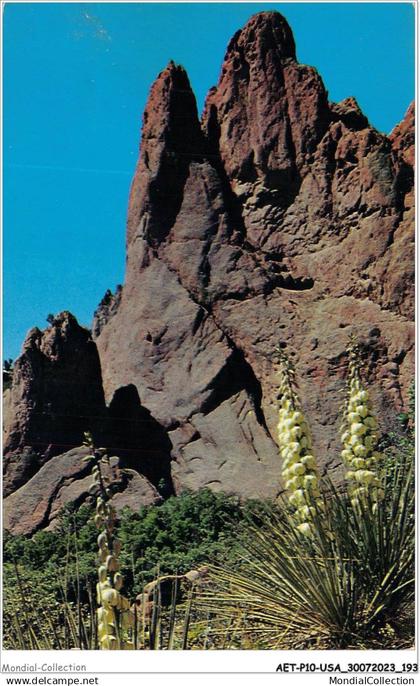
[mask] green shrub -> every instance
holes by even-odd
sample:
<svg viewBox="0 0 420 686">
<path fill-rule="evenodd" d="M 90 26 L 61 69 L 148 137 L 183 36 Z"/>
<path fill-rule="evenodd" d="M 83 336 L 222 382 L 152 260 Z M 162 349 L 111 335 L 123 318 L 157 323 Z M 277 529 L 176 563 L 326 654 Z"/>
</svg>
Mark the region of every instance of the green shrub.
<svg viewBox="0 0 420 686">
<path fill-rule="evenodd" d="M 9 626 L 7 647 L 23 647 L 19 641 L 26 640 L 28 649 L 37 647 L 54 648 L 65 645 L 87 647 L 94 638 L 89 636 L 91 601 L 96 582 L 96 566 L 97 530 L 93 522 L 94 508 L 84 505 L 77 510 L 71 505 L 62 512 L 54 531 L 39 531 L 31 537 L 4 535 L 4 579 L 5 625 Z M 141 507 L 137 513 L 125 508 L 121 514 L 117 528 L 122 547 L 121 570 L 124 574 L 126 594 L 133 599 L 140 592 L 145 584 L 160 574 L 182 573 L 205 563 L 233 560 L 246 535 L 249 516 L 265 509 L 265 505 L 256 501 L 241 504 L 237 498 L 202 490 L 196 493 L 184 493 L 177 497 L 171 497 L 158 506 Z M 32 629 L 21 634 L 18 630 L 17 616 L 26 617 Z M 79 612 L 83 615 L 84 631 L 80 639 Z M 53 634 L 51 626 L 61 627 L 62 631 L 57 631 L 58 637 Z M 16 568 L 21 582 L 21 589 L 17 583 Z"/>
<path fill-rule="evenodd" d="M 171 497 L 159 506 L 141 508 L 138 513 L 125 509 L 121 514 L 119 526 L 119 536 L 122 543 L 121 561 L 124 567 L 131 570 L 133 589 L 137 589 L 154 578 L 158 569 L 160 574 L 183 573 L 201 564 L 217 561 L 222 561 L 234 558 L 246 529 L 249 513 L 264 506 L 252 501 L 242 506 L 237 498 L 204 489 L 195 493 L 186 492 L 176 497 Z"/>
</svg>

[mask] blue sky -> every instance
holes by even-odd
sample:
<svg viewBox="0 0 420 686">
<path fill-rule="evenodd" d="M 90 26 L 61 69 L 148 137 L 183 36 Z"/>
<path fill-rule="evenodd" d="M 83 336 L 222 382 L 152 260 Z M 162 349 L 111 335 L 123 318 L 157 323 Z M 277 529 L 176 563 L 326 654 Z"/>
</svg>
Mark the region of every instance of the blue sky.
<svg viewBox="0 0 420 686">
<path fill-rule="evenodd" d="M 287 18 L 294 32 L 299 61 L 317 67 L 333 102 L 354 95 L 373 126 L 387 134 L 403 116 L 414 95 L 414 10 L 411 3 L 210 3 L 128 4 L 120 3 L 6 3 L 4 8 L 3 87 L 4 98 L 3 279 L 3 358 L 18 356 L 26 331 L 34 325 L 44 328 L 46 315 L 68 309 L 74 313 L 82 324 L 90 325 L 93 311 L 107 289 L 124 282 L 125 250 L 125 221 L 129 188 L 137 157 L 142 114 L 152 81 L 170 59 L 186 67 L 201 110 L 206 92 L 217 80 L 229 37 L 257 11 L 275 8 Z"/>
</svg>

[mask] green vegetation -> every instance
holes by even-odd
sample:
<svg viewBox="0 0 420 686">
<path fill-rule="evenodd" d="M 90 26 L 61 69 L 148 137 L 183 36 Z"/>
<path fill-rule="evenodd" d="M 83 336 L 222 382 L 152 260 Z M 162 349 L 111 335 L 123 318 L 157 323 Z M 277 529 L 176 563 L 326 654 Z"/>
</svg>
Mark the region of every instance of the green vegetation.
<svg viewBox="0 0 420 686">
<path fill-rule="evenodd" d="M 116 530 L 122 546 L 120 558 L 126 596 L 133 600 L 154 578 L 168 574 L 181 574 L 206 564 L 212 568 L 210 581 L 188 601 L 187 593 L 177 607 L 177 621 L 173 624 L 172 647 L 183 647 L 186 612 L 189 612 L 187 645 L 191 648 L 326 648 L 330 647 L 399 648 L 412 646 L 414 613 L 413 554 L 414 547 L 413 482 L 414 447 L 412 430 L 408 429 L 385 452 L 385 463 L 392 461 L 384 497 L 377 512 L 366 519 L 349 506 L 349 497 L 336 493 L 331 484 L 325 495 L 329 525 L 318 528 L 315 540 L 298 535 L 292 511 L 264 503 L 250 502 L 241 505 L 238 499 L 206 490 L 170 498 L 159 506 L 142 507 L 137 513 L 124 509 Z M 97 647 L 93 617 L 95 613 L 96 557 L 95 553 L 97 533 L 91 507 L 83 506 L 77 512 L 67 507 L 55 531 L 40 531 L 30 538 L 4 535 L 4 610 L 6 647 Z M 170 621 L 170 610 L 159 606 L 160 621 Z M 332 541 L 326 533 L 331 529 L 337 534 Z"/>
<path fill-rule="evenodd" d="M 240 541 L 246 532 L 248 520 L 252 513 L 262 511 L 266 505 L 257 501 L 249 501 L 241 506 L 238 498 L 204 489 L 196 493 L 186 492 L 177 497 L 173 496 L 157 506 L 141 507 L 137 513 L 125 508 L 120 516 L 117 527 L 118 535 L 122 545 L 121 563 L 126 572 L 130 593 L 155 578 L 157 568 L 163 574 L 178 572 L 183 573 L 205 562 L 221 560 L 228 556 L 235 557 Z M 76 510 L 70 506 L 64 509 L 54 531 L 40 531 L 30 538 L 22 536 L 12 536 L 6 532 L 4 538 L 4 564 L 10 564 L 15 560 L 28 571 L 55 569 L 65 560 L 70 576 L 74 579 L 76 560 L 76 541 L 79 572 L 81 577 L 96 584 L 96 574 L 95 570 L 97 530 L 93 521 L 94 507 L 85 505 Z"/>
<path fill-rule="evenodd" d="M 86 625 L 91 626 L 88 620 L 91 604 L 95 606 L 97 530 L 93 520 L 94 506 L 85 505 L 76 510 L 70 506 L 64 510 L 54 531 L 40 531 L 30 538 L 4 533 L 4 623 L 11 628 L 5 634 L 6 647 L 19 647 L 18 624 L 23 630 L 21 639 L 28 642 L 28 634 L 23 627 L 30 625 L 35 636 L 28 648 L 46 645 L 56 648 L 74 645 L 78 635 L 77 618 L 80 609 Z M 122 512 L 116 528 L 121 545 L 120 559 L 126 597 L 134 599 L 147 583 L 164 574 L 181 574 L 206 563 L 233 560 L 239 555 L 242 540 L 246 537 L 249 517 L 265 508 L 264 503 L 252 502 L 241 505 L 237 498 L 202 490 L 197 493 L 184 493 L 177 497 L 171 497 L 158 506 L 141 507 L 137 513 L 127 509 Z M 94 644 L 94 636 L 75 643 L 87 647 Z M 52 631 L 51 625 L 55 626 L 59 641 Z M 71 615 L 70 622 L 65 621 Z"/>
</svg>

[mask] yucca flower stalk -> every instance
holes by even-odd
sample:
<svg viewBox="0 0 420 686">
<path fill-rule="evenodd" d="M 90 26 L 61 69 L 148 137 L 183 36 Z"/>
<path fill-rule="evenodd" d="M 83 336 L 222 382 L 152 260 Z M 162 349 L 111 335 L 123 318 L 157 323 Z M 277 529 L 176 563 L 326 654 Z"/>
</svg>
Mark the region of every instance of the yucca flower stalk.
<svg viewBox="0 0 420 686">
<path fill-rule="evenodd" d="M 98 640 L 100 649 L 111 650 L 134 650 L 134 644 L 130 637 L 134 623 L 134 616 L 131 611 L 129 600 L 122 595 L 123 577 L 119 570 L 119 555 L 121 548 L 121 544 L 115 534 L 116 512 L 111 502 L 112 496 L 112 484 L 118 469 L 119 457 L 108 457 L 103 449 L 93 449 L 92 455 L 87 458 L 93 462 L 92 470 L 93 482 L 89 489 L 90 495 L 96 495 L 96 506 L 95 523 L 100 532 L 97 540 L 99 549 L 98 554 L 99 561 L 97 591 Z M 90 434 L 86 434 L 86 444 L 93 448 L 92 441 Z"/>
<path fill-rule="evenodd" d="M 383 496 L 378 468 L 382 459 L 382 455 L 377 449 L 378 438 L 377 431 L 378 425 L 372 409 L 368 391 L 364 388 L 361 377 L 361 368 L 360 347 L 352 337 L 347 350 L 349 355 L 348 378 L 348 393 L 344 412 L 341 439 L 344 448 L 341 453 L 342 460 L 348 469 L 345 477 L 349 484 L 349 492 L 351 499 L 351 504 L 356 508 L 371 506 L 374 513 L 377 508 L 377 503 Z"/>
<path fill-rule="evenodd" d="M 319 477 L 315 458 L 312 452 L 312 442 L 308 425 L 303 413 L 295 382 L 295 371 L 292 363 L 281 349 L 277 347 L 277 352 L 279 356 L 279 366 L 277 374 L 280 378 L 278 399 L 279 398 L 278 441 L 282 460 L 282 476 L 284 480 L 286 489 L 290 494 L 287 501 L 296 509 L 295 515 L 298 521 L 297 530 L 305 536 L 312 536 L 314 529 L 313 519 L 316 514 L 323 506 L 319 486 Z"/>
</svg>

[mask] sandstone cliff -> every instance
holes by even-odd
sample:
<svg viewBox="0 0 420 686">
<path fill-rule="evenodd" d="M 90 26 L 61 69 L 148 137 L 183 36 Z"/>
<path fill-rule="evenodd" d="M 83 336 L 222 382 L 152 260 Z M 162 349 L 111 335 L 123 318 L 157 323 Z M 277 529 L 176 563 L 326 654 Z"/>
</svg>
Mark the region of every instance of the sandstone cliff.
<svg viewBox="0 0 420 686">
<path fill-rule="evenodd" d="M 36 328 L 29 331 L 23 345 L 22 353 L 14 365 L 11 389 L 7 390 L 4 406 L 5 411 L 4 460 L 4 494 L 8 494 L 27 481 L 39 468 L 43 461 L 82 443 L 84 432 L 89 424 L 94 432 L 106 412 L 99 358 L 96 346 L 87 330 L 79 326 L 75 318 L 68 312 L 63 312 L 55 318 L 51 325 L 43 332 Z"/>
<path fill-rule="evenodd" d="M 127 228 L 127 267 L 124 287 L 114 295 L 107 293 L 96 314 L 89 349 L 101 362 L 89 363 L 96 395 L 84 399 L 97 413 L 119 418 L 107 440 L 125 451 L 128 463 L 153 484 L 164 478 L 168 492 L 206 487 L 247 496 L 273 497 L 280 491 L 276 419 L 275 346 L 280 342 L 296 363 L 304 407 L 311 422 L 319 461 L 334 470 L 338 463 L 337 436 L 349 333 L 363 341 L 369 380 L 384 434 L 404 402 L 413 373 L 414 339 L 413 313 L 414 295 L 413 193 L 414 119 L 413 107 L 388 138 L 372 128 L 353 97 L 331 104 L 321 78 L 314 68 L 297 63 L 293 35 L 284 17 L 273 11 L 253 16 L 229 43 L 217 87 L 210 89 L 201 122 L 185 69 L 170 62 L 153 85 L 144 115 L 139 159 L 130 194 Z M 38 396 L 35 386 L 44 378 L 35 364 L 28 373 L 33 390 L 28 405 L 18 370 L 9 402 L 13 416 L 28 418 L 10 420 L 8 449 L 14 456 L 24 445 L 33 449 L 28 428 Z M 149 434 L 132 432 L 135 423 L 145 419 L 155 428 L 148 458 L 127 458 Z M 26 481 L 33 471 L 17 463 L 7 469 L 12 489 Z M 49 425 L 45 428 L 44 443 L 60 442 L 61 429 L 57 423 L 57 438 L 51 438 Z M 74 394 L 80 399 L 82 390 L 75 376 Z M 134 421 L 123 426 L 124 415 Z"/>
<path fill-rule="evenodd" d="M 167 429 L 172 445 L 172 471 L 176 490 L 206 486 L 247 495 L 275 495 L 279 489 L 279 461 L 276 442 L 274 348 L 280 339 L 296 362 L 305 407 L 313 427 L 317 452 L 324 464 L 337 462 L 336 439 L 348 335 L 353 332 L 365 342 L 373 395 L 386 431 L 387 422 L 403 402 L 413 371 L 413 331 L 412 134 L 412 111 L 389 139 L 372 128 L 353 98 L 332 105 L 317 70 L 297 63 L 292 33 L 284 18 L 273 11 L 255 15 L 229 43 L 218 85 L 209 92 L 201 125 L 185 70 L 171 63 L 159 76 L 152 89 L 145 113 L 139 160 L 131 190 L 128 216 L 126 281 L 119 308 L 97 339 L 107 399 L 128 380 L 135 384 L 144 403 Z"/>
</svg>

